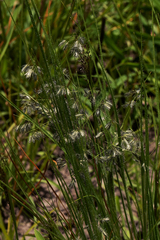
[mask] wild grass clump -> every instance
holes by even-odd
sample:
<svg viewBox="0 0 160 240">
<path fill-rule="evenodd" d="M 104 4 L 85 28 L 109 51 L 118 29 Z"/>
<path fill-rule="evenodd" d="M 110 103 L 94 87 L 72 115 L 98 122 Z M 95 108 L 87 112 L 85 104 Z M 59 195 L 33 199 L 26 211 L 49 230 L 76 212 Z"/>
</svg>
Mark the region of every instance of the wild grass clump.
<svg viewBox="0 0 160 240">
<path fill-rule="evenodd" d="M 15 22 L 16 28 L 21 40 L 19 47 L 27 55 L 26 62 L 19 60 L 21 64 L 18 75 L 22 82 L 15 91 L 15 102 L 1 93 L 2 98 L 14 107 L 17 119 L 10 129 L 6 127 L 6 133 L 1 132 L 2 137 L 1 164 L 0 162 L 1 204 L 5 201 L 9 203 L 10 211 L 9 224 L 7 230 L 0 211 L 0 227 L 3 239 L 19 239 L 20 217 L 26 215 L 32 226 L 23 235 L 23 240 L 27 236 L 38 239 L 159 239 L 159 207 L 158 196 L 159 192 L 158 179 L 158 131 L 159 121 L 155 113 L 159 115 L 159 105 L 155 110 L 148 96 L 149 92 L 147 83 L 151 73 L 145 73 L 146 62 L 143 56 L 143 27 L 144 19 L 139 12 L 140 30 L 134 34 L 128 27 L 124 18 L 128 8 L 132 9 L 132 3 L 125 3 L 125 10 L 123 14 L 115 1 L 109 4 L 102 1 L 93 2 L 87 1 L 82 2 L 76 1 L 63 3 L 46 1 L 48 5 L 43 8 L 44 2 L 27 1 L 16 7 L 20 10 L 25 6 L 25 11 L 33 28 L 33 36 L 24 34 L 22 28 Z M 150 155 L 149 148 L 149 128 L 151 124 L 154 128 L 156 141 L 154 148 L 155 156 Z M 116 44 L 117 36 L 121 36 L 120 30 L 125 32 L 128 38 L 124 52 Z M 108 26 L 112 33 L 112 23 L 116 24 L 116 34 L 105 36 L 106 13 L 109 14 L 106 5 L 113 15 L 108 18 Z M 154 80 L 154 95 L 157 100 L 159 95 L 158 84 L 155 71 Z M 47 200 L 42 197 L 40 189 L 44 183 L 49 195 Z M 138 59 L 139 70 L 135 62 L 126 62 L 135 54 Z M 123 67 L 124 62 L 126 66 L 133 63 L 133 69 L 126 73 Z M 3 3 L 14 22 L 15 17 L 10 10 L 7 2 Z M 157 16 L 151 1 L 152 22 Z M 54 179 L 50 179 L 47 174 L 49 168 L 54 174 Z M 57 8 L 64 27 L 55 14 Z M 55 29 L 61 28 L 60 33 L 56 30 L 52 33 L 53 21 Z M 102 16 L 98 14 L 96 6 L 103 11 Z M 67 169 L 67 182 L 62 168 Z M 141 38 L 139 47 L 135 35 Z M 152 66 L 156 72 L 156 64 L 154 60 Z M 55 154 L 57 148 L 60 154 Z M 27 37 L 32 39 L 28 42 Z M 102 41 L 106 43 L 105 48 Z M 154 44 L 154 34 L 152 40 Z"/>
</svg>

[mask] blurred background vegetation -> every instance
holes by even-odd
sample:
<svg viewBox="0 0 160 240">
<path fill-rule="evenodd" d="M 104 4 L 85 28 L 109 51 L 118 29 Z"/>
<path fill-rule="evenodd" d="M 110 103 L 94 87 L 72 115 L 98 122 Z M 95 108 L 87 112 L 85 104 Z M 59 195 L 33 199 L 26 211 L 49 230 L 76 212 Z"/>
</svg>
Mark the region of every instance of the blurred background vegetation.
<svg viewBox="0 0 160 240">
<path fill-rule="evenodd" d="M 111 85 L 114 91 L 119 108 L 124 102 L 124 93 L 136 89 L 140 88 L 141 66 L 143 69 L 143 78 L 144 78 L 148 95 L 153 101 L 153 109 L 156 114 L 154 97 L 155 95 L 155 75 L 159 76 L 160 71 L 159 62 L 159 49 L 160 42 L 158 13 L 152 14 L 152 9 L 151 5 L 153 4 L 155 12 L 159 12 L 160 5 L 158 1 L 104 1 L 94 1 L 93 5 L 88 1 L 82 1 L 81 6 L 84 10 L 84 18 L 90 41 L 99 58 L 100 54 L 98 43 L 98 38 L 95 25 L 97 25 L 102 44 L 103 62 L 105 68 L 111 77 L 112 81 Z M 43 58 L 40 50 L 40 46 L 37 44 L 36 35 L 28 12 L 24 2 L 9 0 L 11 1 L 0 2 L 1 20 L 0 41 L 1 51 L 0 62 L 1 92 L 6 95 L 8 99 L 18 104 L 19 92 L 25 89 L 30 94 L 34 88 L 34 82 L 28 82 L 20 76 L 20 71 L 22 66 L 30 61 L 29 51 L 32 57 L 34 57 L 36 64 L 42 66 L 43 64 Z M 78 31 L 84 31 L 84 20 L 78 20 L 77 13 L 73 2 L 67 1 L 34 1 L 39 11 L 40 17 L 55 49 L 63 39 L 67 40 L 78 36 Z M 1 126 L 3 130 L 8 129 L 16 120 L 14 110 L 1 99 Z M 42 41 L 43 47 L 47 56 L 47 51 L 50 51 L 45 38 L 41 25 L 33 11 L 33 16 L 35 19 L 37 28 Z M 132 126 L 136 131 L 136 120 L 139 116 L 137 110 L 132 117 Z M 63 51 L 61 51 L 61 55 L 58 57 L 62 59 L 62 66 L 67 64 Z M 140 55 L 141 47 L 143 52 L 143 63 L 140 62 Z M 94 9 L 95 19 L 92 13 L 92 6 Z M 13 14 L 14 22 L 10 16 L 10 12 Z M 24 45 L 23 40 L 25 40 L 26 46 Z M 72 68 L 75 68 L 73 61 Z M 20 37 L 19 32 L 22 33 Z"/>
</svg>

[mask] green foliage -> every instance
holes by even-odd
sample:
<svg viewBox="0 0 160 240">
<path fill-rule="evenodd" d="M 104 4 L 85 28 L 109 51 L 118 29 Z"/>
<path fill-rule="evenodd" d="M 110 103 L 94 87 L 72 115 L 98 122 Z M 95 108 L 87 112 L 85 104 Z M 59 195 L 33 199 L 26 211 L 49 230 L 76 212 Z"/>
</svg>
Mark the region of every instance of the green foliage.
<svg viewBox="0 0 160 240">
<path fill-rule="evenodd" d="M 35 231 L 34 229 L 35 235 L 37 240 L 45 240 L 42 236 L 40 232 L 39 231 L 35 229 Z"/>
<path fill-rule="evenodd" d="M 160 122 L 159 99 L 159 32 L 160 26 L 158 18 L 159 5 L 158 1 L 106 1 L 102 0 L 94 1 L 46 1 L 26 0 L 24 1 L 0 1 L 1 46 L 0 59 L 0 103 L 2 107 L 0 115 L 2 149 L 0 165 L 0 205 L 2 209 L 0 213 L 0 230 L 2 234 L 2 239 L 19 239 L 20 216 L 27 216 L 28 221 L 32 221 L 32 225 L 23 235 L 23 239 L 27 236 L 38 239 L 154 239 L 159 239 L 159 136 Z M 4 201 L 9 202 L 10 211 L 7 229 L 2 214 Z M 43 183 L 49 191 L 51 201 L 47 202 L 40 194 L 39 189 Z M 46 177 L 49 166 L 54 174 L 53 180 Z M 69 183 L 62 174 L 64 165 L 67 168 Z M 63 152 L 62 156 L 57 156 L 54 151 L 56 148 Z M 150 148 L 151 142 L 154 147 L 151 153 Z M 154 137 L 150 140 L 151 133 Z"/>
</svg>

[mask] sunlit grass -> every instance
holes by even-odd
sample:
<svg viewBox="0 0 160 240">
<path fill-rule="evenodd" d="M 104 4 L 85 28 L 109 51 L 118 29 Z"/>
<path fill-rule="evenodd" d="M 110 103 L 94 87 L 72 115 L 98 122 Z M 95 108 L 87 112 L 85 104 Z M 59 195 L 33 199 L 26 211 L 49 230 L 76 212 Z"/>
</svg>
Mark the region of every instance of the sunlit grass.
<svg viewBox="0 0 160 240">
<path fill-rule="evenodd" d="M 153 2 L 113 1 L 49 1 L 0 1 L 0 22 L 1 26 L 0 35 L 0 79 L 1 83 L 0 94 L 1 111 L 0 116 L 1 135 L 0 190 L 0 230 L 2 234 L 2 239 L 19 239 L 20 225 L 19 216 L 26 216 L 33 224 L 22 237 L 31 235 L 31 239 L 69 239 L 159 239 L 159 150 L 159 76 L 160 72 L 159 61 L 159 22 L 158 17 L 159 5 Z M 49 204 L 39 193 L 39 189 L 43 182 L 50 193 Z M 5 225 L 3 201 L 9 202 L 11 216 L 7 215 L 9 224 Z M 64 179 L 63 170 L 64 165 L 68 170 L 69 183 Z M 54 173 L 54 179 L 46 178 L 49 167 Z M 55 148 L 64 153 L 60 157 L 54 153 Z"/>
</svg>

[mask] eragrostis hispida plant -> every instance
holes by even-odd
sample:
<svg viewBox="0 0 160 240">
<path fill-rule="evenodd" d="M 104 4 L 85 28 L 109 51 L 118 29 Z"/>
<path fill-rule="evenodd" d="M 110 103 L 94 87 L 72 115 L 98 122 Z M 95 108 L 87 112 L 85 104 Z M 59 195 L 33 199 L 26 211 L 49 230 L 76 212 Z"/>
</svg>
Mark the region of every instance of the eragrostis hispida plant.
<svg viewBox="0 0 160 240">
<path fill-rule="evenodd" d="M 53 100 L 53 94 L 58 98 L 63 98 L 67 107 L 69 115 L 72 117 L 74 114 L 73 124 L 74 122 L 74 128 L 72 131 L 63 133 L 64 141 L 66 143 L 70 142 L 71 143 L 78 141 L 86 141 L 86 151 L 93 152 L 93 149 L 88 149 L 88 146 L 94 146 L 95 140 L 97 143 L 104 142 L 100 147 L 100 151 L 96 157 L 99 161 L 107 164 L 111 159 L 115 161 L 115 159 L 126 151 L 134 154 L 139 149 L 139 142 L 137 142 L 137 135 L 130 129 L 125 131 L 121 131 L 122 145 L 119 146 L 117 133 L 115 130 L 116 122 L 111 120 L 109 113 L 112 107 L 112 102 L 106 95 L 103 99 L 101 96 L 100 90 L 92 89 L 90 84 L 87 88 L 78 88 L 72 80 L 66 67 L 62 71 L 65 80 L 64 85 L 59 84 L 58 82 L 54 80 L 54 75 L 52 82 L 44 82 L 35 92 L 38 97 L 35 101 L 30 95 L 20 94 L 23 112 L 31 116 L 38 115 L 42 117 L 41 120 L 45 122 L 44 126 L 52 135 L 56 143 L 60 146 L 62 143 L 60 134 L 57 125 L 63 124 L 58 116 L 59 109 L 58 109 Z M 78 37 L 75 42 L 71 44 L 69 41 L 63 40 L 58 46 L 64 50 L 69 49 L 71 55 L 80 63 L 86 78 L 88 73 L 88 62 L 91 57 L 84 37 Z M 43 78 L 43 70 L 38 66 L 32 66 L 28 64 L 23 66 L 21 72 L 27 80 L 37 80 L 38 85 L 38 74 Z M 130 98 L 130 102 L 125 103 L 122 107 L 126 107 L 133 108 L 141 96 L 140 90 L 133 90 L 125 94 L 125 97 Z M 94 106 L 94 113 L 96 116 L 98 123 L 98 128 L 94 129 L 91 124 L 91 118 L 93 113 L 87 111 L 86 102 L 86 101 L 89 107 Z M 33 126 L 29 121 L 16 127 L 16 130 L 22 133 L 29 132 Z M 32 135 L 30 137 L 29 142 L 34 142 L 40 139 L 44 139 L 45 135 L 39 131 L 34 130 Z M 47 96 L 50 103 L 50 107 L 48 107 L 45 100 Z M 86 99 L 82 101 L 82 96 Z M 62 83 L 61 79 L 59 83 Z"/>
<path fill-rule="evenodd" d="M 130 129 L 125 130 L 121 129 L 121 147 L 119 144 L 119 137 L 117 133 L 117 123 L 114 118 L 112 109 L 113 107 L 112 99 L 107 91 L 102 94 L 101 89 L 98 85 L 94 83 L 90 67 L 90 63 L 92 59 L 89 48 L 85 39 L 78 37 L 73 44 L 64 40 L 59 45 L 60 51 L 69 51 L 68 56 L 72 57 L 81 71 L 72 72 L 72 68 L 67 69 L 67 67 L 60 69 L 58 76 L 53 74 L 52 80 L 47 79 L 42 69 L 38 66 L 33 66 L 27 65 L 22 67 L 22 73 L 26 80 L 35 80 L 38 88 L 34 90 L 35 98 L 25 94 L 20 95 L 22 106 L 22 111 L 33 118 L 37 118 L 40 126 L 52 136 L 52 140 L 64 151 L 64 157 L 58 157 L 56 160 L 59 169 L 67 165 L 70 173 L 71 181 L 67 188 L 71 189 L 76 189 L 80 180 L 83 186 L 88 185 L 89 175 L 89 165 L 94 163 L 97 169 L 102 168 L 107 172 L 111 172 L 114 168 L 120 168 L 119 159 L 122 158 L 124 163 L 127 161 L 126 157 L 129 153 L 136 161 L 138 158 L 138 153 L 140 146 L 136 133 Z M 15 128 L 16 130 L 24 134 L 30 133 L 29 143 L 34 143 L 38 140 L 45 140 L 45 134 L 38 129 L 36 129 L 32 123 L 25 121 Z M 121 107 L 132 109 L 141 97 L 139 89 L 128 93 L 124 96 L 130 100 Z M 104 224 L 101 219 L 106 219 L 108 223 L 108 217 L 101 216 L 96 220 L 98 229 L 103 235 L 108 236 L 103 226 Z M 82 78 L 86 81 L 85 87 L 82 87 L 77 79 Z M 104 173 L 96 180 L 99 181 L 104 177 Z"/>
</svg>

